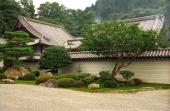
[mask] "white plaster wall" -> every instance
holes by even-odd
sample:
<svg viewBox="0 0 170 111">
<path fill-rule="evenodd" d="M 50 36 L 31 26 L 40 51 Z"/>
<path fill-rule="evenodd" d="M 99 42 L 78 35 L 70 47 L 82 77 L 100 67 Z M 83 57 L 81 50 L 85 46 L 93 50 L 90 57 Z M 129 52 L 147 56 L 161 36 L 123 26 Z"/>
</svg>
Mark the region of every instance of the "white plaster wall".
<svg viewBox="0 0 170 111">
<path fill-rule="evenodd" d="M 131 71 L 135 72 L 135 78 L 138 78 L 144 81 L 144 82 L 157 83 L 166 83 L 170 84 L 170 60 L 143 60 L 139 61 L 136 61 L 131 64 L 131 65 L 126 68 L 122 69 L 124 70 L 127 69 Z M 112 61 L 76 61 L 72 64 L 62 69 L 62 72 L 85 72 L 94 74 L 98 74 L 101 71 L 105 70 L 112 71 L 112 70 L 114 66 L 114 62 Z"/>
</svg>

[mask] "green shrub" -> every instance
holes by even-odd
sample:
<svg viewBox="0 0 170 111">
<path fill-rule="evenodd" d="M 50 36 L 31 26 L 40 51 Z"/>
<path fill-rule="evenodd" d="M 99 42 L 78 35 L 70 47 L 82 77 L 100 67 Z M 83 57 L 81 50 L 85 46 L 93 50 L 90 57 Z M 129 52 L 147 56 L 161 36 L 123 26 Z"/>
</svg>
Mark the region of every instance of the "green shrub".
<svg viewBox="0 0 170 111">
<path fill-rule="evenodd" d="M 90 75 L 92 76 L 88 76 L 82 79 L 83 82 L 87 85 L 95 82 L 95 80 L 96 76 L 94 75 Z"/>
<path fill-rule="evenodd" d="M 71 78 L 61 78 L 63 79 L 58 79 L 57 82 L 58 87 L 67 88 L 76 86 L 75 85 L 75 80 Z"/>
<path fill-rule="evenodd" d="M 108 80 L 104 81 L 104 87 L 107 88 L 114 88 L 119 87 L 119 83 L 114 80 Z"/>
<path fill-rule="evenodd" d="M 49 79 L 53 79 L 54 77 L 52 74 L 48 73 L 43 73 L 45 74 L 41 74 L 36 80 L 36 84 L 38 84 L 48 81 Z"/>
<path fill-rule="evenodd" d="M 134 77 L 134 72 L 133 72 L 126 70 L 124 71 L 120 71 L 120 73 L 123 77 L 124 79 L 128 80 L 133 77 Z"/>
<path fill-rule="evenodd" d="M 59 68 L 62 68 L 71 63 L 71 59 L 69 54 L 67 50 L 63 47 L 59 46 L 51 46 L 47 48 L 46 48 L 44 52 L 42 57 L 41 58 L 39 64 L 41 69 L 42 68 L 46 69 L 50 69 L 54 72 L 57 72 Z"/>
<path fill-rule="evenodd" d="M 103 82 L 107 80 L 112 80 L 111 72 L 110 74 L 109 71 L 102 71 L 98 74 L 100 75 L 99 78 L 101 82 Z"/>
<path fill-rule="evenodd" d="M 74 83 L 74 85 L 72 86 L 77 87 L 82 87 L 86 85 L 80 80 L 75 80 Z"/>
<path fill-rule="evenodd" d="M 34 73 L 37 78 L 40 74 L 40 72 L 38 71 L 32 71 L 32 73 Z"/>
<path fill-rule="evenodd" d="M 87 73 L 82 73 L 78 75 L 79 80 L 80 79 L 83 79 L 92 75 L 93 74 Z"/>
<path fill-rule="evenodd" d="M 4 70 L 2 69 L 0 69 L 0 73 L 4 73 Z"/>
<path fill-rule="evenodd" d="M 6 75 L 4 73 L 0 73 L 0 80 L 3 79 L 7 79 Z"/>
<path fill-rule="evenodd" d="M 133 80 L 135 83 L 135 85 L 141 85 L 142 84 L 142 80 L 135 78 Z"/>
<path fill-rule="evenodd" d="M 132 80 L 130 80 L 125 83 L 129 86 L 135 86 L 135 82 Z"/>
<path fill-rule="evenodd" d="M 36 77 L 34 73 L 30 72 L 30 73 L 25 75 L 18 78 L 18 80 L 35 80 L 35 76 Z"/>
<path fill-rule="evenodd" d="M 71 78 L 75 80 L 76 80 L 80 79 L 78 78 L 78 74 L 61 74 L 57 76 L 56 77 L 57 81 L 58 79 L 67 78 Z"/>
</svg>

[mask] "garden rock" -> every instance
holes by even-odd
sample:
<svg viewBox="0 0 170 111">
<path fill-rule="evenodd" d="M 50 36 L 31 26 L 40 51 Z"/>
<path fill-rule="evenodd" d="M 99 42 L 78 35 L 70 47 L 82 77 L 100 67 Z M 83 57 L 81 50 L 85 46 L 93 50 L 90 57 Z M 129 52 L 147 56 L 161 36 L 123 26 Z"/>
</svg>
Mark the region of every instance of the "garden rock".
<svg viewBox="0 0 170 111">
<path fill-rule="evenodd" d="M 51 79 L 43 83 L 39 84 L 40 86 L 53 88 L 57 87 L 57 85 L 56 80 Z"/>
<path fill-rule="evenodd" d="M 88 89 L 90 89 L 95 90 L 100 88 L 100 85 L 95 83 L 88 85 Z"/>
<path fill-rule="evenodd" d="M 15 83 L 14 80 L 10 79 L 2 79 L 2 82 L 6 84 L 14 84 Z"/>
<path fill-rule="evenodd" d="M 9 68 L 5 71 L 5 76 L 6 74 L 7 78 L 16 78 L 16 79 L 21 76 L 23 76 L 29 73 L 29 71 L 25 68 L 21 66 L 13 66 Z"/>
</svg>

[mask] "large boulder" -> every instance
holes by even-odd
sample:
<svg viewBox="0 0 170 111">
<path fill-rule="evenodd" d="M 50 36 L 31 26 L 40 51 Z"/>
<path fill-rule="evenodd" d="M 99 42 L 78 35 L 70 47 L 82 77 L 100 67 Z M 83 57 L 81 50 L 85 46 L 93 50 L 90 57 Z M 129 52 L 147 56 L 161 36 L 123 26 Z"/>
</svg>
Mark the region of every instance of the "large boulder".
<svg viewBox="0 0 170 111">
<path fill-rule="evenodd" d="M 14 84 L 15 83 L 14 80 L 10 79 L 2 79 L 2 82 L 6 84 Z"/>
<path fill-rule="evenodd" d="M 16 79 L 21 76 L 23 76 L 29 73 L 29 70 L 21 66 L 13 66 L 9 68 L 5 71 L 5 76 L 6 74 L 7 78 L 16 78 Z"/>
</svg>

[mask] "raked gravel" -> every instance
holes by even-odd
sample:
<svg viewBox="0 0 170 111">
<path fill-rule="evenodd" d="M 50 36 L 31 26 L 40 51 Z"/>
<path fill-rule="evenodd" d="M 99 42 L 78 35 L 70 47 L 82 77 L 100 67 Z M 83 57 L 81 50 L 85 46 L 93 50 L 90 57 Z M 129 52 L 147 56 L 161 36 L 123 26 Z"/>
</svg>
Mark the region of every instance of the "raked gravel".
<svg viewBox="0 0 170 111">
<path fill-rule="evenodd" d="M 170 90 L 150 91 L 140 92 L 135 94 L 105 93 L 90 93 L 75 91 L 64 89 L 47 88 L 38 86 L 28 85 L 4 85 L 0 84 L 0 111 L 170 111 Z"/>
</svg>

